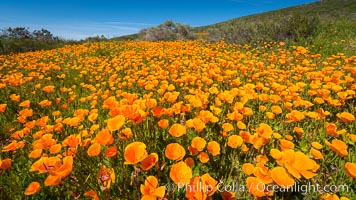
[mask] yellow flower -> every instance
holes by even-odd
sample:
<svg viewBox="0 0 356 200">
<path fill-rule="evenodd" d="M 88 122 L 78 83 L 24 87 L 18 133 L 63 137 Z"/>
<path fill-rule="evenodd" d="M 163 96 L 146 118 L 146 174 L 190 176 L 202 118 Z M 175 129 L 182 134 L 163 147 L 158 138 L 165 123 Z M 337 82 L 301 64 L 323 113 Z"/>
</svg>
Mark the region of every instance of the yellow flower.
<svg viewBox="0 0 356 200">
<path fill-rule="evenodd" d="M 158 199 L 156 198 L 162 199 L 164 196 L 166 187 L 164 186 L 157 187 L 158 185 L 158 180 L 153 176 L 148 176 L 145 181 L 144 184 L 141 184 L 140 189 L 142 195 L 143 195 L 141 199 L 143 200 L 154 199 Z"/>
<path fill-rule="evenodd" d="M 231 135 L 230 137 L 229 135 L 228 142 L 228 146 L 232 148 L 236 148 L 242 145 L 243 141 L 242 137 L 237 135 Z"/>
</svg>

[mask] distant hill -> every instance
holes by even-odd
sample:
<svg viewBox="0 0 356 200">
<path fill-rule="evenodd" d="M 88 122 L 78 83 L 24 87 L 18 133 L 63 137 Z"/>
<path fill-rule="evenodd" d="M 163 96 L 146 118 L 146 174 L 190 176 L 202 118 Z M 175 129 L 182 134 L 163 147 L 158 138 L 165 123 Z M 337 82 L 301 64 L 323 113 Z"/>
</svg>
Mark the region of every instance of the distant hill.
<svg viewBox="0 0 356 200">
<path fill-rule="evenodd" d="M 312 44 L 316 46 L 322 46 L 325 50 L 331 48 L 333 54 L 336 51 L 356 52 L 356 0 L 321 0 L 323 1 L 303 5 L 295 6 L 273 11 L 253 15 L 245 16 L 214 24 L 210 25 L 192 28 L 192 31 L 201 35 L 208 41 L 218 41 L 223 39 L 227 42 L 251 44 L 257 41 L 284 41 L 293 44 L 298 44 L 305 45 Z M 134 34 L 115 38 L 112 40 L 124 40 L 129 39 L 133 40 L 141 38 L 139 34 Z"/>
</svg>

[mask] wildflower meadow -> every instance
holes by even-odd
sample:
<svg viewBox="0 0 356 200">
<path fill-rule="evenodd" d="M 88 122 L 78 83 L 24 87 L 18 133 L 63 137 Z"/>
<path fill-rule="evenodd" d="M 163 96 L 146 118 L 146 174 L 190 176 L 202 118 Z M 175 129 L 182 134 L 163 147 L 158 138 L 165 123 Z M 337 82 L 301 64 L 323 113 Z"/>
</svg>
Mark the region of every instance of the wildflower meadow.
<svg viewBox="0 0 356 200">
<path fill-rule="evenodd" d="M 223 41 L 212 43 L 196 41 L 150 42 L 141 41 L 97 42 L 67 46 L 57 49 L 5 55 L 0 56 L 0 199 L 192 199 L 196 200 L 213 199 L 231 200 L 236 199 L 356 199 L 356 120 L 356 55 L 339 54 L 330 56 L 323 55 L 311 47 L 286 45 L 282 42 L 259 42 L 253 45 L 228 44 Z"/>
</svg>

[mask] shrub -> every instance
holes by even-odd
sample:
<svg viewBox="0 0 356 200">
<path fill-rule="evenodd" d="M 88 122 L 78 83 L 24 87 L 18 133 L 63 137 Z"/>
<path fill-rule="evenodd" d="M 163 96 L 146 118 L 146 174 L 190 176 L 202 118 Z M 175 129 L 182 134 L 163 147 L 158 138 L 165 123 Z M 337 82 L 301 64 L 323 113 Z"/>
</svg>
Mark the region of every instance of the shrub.
<svg viewBox="0 0 356 200">
<path fill-rule="evenodd" d="M 140 34 L 140 36 L 143 40 L 154 41 L 160 41 L 185 40 L 192 40 L 197 38 L 196 34 L 192 32 L 192 28 L 188 25 L 177 23 L 172 22 L 174 21 L 169 20 L 164 23 L 159 25 L 159 26 L 141 30 L 139 34 Z"/>
</svg>

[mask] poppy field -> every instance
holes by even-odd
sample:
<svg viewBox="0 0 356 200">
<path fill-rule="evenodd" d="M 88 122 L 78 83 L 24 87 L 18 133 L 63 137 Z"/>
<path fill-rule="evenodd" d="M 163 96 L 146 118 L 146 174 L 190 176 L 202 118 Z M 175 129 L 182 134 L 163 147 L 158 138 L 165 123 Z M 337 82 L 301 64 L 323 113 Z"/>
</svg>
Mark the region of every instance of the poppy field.
<svg viewBox="0 0 356 200">
<path fill-rule="evenodd" d="M 315 53 L 308 47 L 286 45 L 282 42 L 262 42 L 253 46 L 193 41 L 157 42 L 130 41 L 116 42 L 85 43 L 51 50 L 5 55 L 0 56 L 0 199 L 192 199 L 196 200 L 211 199 L 355 199 L 356 187 L 356 55 L 345 55 L 341 53 L 331 56 Z"/>
</svg>

